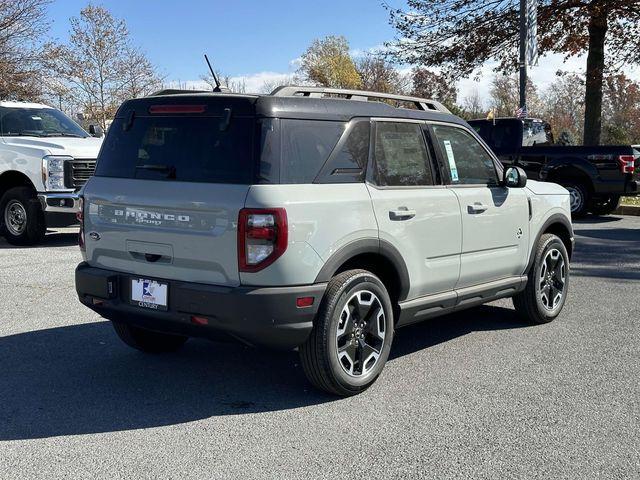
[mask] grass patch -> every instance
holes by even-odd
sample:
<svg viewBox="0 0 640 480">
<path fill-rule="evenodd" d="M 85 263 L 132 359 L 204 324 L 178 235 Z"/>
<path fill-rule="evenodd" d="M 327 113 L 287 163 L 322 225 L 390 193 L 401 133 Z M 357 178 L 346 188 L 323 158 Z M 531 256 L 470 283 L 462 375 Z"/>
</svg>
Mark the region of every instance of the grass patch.
<svg viewBox="0 0 640 480">
<path fill-rule="evenodd" d="M 622 197 L 621 201 L 621 205 L 634 206 L 640 206 L 640 197 Z"/>
</svg>

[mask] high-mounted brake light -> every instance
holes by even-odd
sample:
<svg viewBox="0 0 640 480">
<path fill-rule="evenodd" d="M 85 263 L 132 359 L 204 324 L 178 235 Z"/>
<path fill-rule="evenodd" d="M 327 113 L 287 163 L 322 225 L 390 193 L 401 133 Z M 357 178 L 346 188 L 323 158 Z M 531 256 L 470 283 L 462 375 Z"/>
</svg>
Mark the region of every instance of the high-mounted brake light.
<svg viewBox="0 0 640 480">
<path fill-rule="evenodd" d="M 273 209 L 243 209 L 239 211 L 238 226 L 238 264 L 240 272 L 257 272 L 270 265 L 285 252 L 288 242 L 288 228 L 286 211 L 283 207 Z"/>
<path fill-rule="evenodd" d="M 621 172 L 625 174 L 633 174 L 635 170 L 635 157 L 632 155 L 620 155 L 618 158 L 619 163 Z"/>
<path fill-rule="evenodd" d="M 153 105 L 149 107 L 149 113 L 152 114 L 187 114 L 204 113 L 206 109 L 206 105 Z"/>
</svg>

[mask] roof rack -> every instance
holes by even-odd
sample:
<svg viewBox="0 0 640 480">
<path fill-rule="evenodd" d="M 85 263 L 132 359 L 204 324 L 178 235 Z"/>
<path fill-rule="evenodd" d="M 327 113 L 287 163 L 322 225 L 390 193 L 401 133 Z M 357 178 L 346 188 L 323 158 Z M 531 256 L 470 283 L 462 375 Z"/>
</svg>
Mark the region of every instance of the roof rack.
<svg viewBox="0 0 640 480">
<path fill-rule="evenodd" d="M 285 86 L 279 86 L 271 92 L 271 96 L 301 96 L 317 98 L 321 98 L 326 94 L 341 95 L 350 100 L 363 101 L 369 101 L 369 99 L 379 99 L 410 103 L 414 104 L 417 109 L 427 111 L 435 111 L 443 113 L 451 113 L 445 106 L 436 100 L 407 96 L 368 91 L 325 87 Z"/>
</svg>

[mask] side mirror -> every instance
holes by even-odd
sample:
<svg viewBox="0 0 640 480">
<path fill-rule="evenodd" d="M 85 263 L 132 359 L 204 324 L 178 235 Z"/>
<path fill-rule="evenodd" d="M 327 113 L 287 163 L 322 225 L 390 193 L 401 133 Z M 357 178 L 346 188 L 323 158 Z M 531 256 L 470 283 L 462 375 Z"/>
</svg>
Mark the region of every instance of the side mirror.
<svg viewBox="0 0 640 480">
<path fill-rule="evenodd" d="M 504 185 L 510 188 L 522 188 L 526 186 L 527 180 L 527 176 L 524 170 L 520 167 L 510 167 L 505 170 L 504 175 L 503 181 Z"/>
<path fill-rule="evenodd" d="M 102 128 L 98 125 L 91 124 L 90 126 L 89 124 L 89 133 L 94 137 L 101 138 L 104 136 L 104 132 Z"/>
</svg>

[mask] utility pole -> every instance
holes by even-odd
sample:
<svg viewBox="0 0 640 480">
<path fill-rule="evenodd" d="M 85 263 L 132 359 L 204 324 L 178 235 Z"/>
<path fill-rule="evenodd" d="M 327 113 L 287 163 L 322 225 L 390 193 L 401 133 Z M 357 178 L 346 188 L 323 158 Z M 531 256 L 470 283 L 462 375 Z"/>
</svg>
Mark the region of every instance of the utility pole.
<svg viewBox="0 0 640 480">
<path fill-rule="evenodd" d="M 520 0 L 520 11 L 519 44 L 519 91 L 520 107 L 524 107 L 526 103 L 527 65 L 527 60 L 526 56 L 527 50 L 527 0 Z"/>
</svg>

